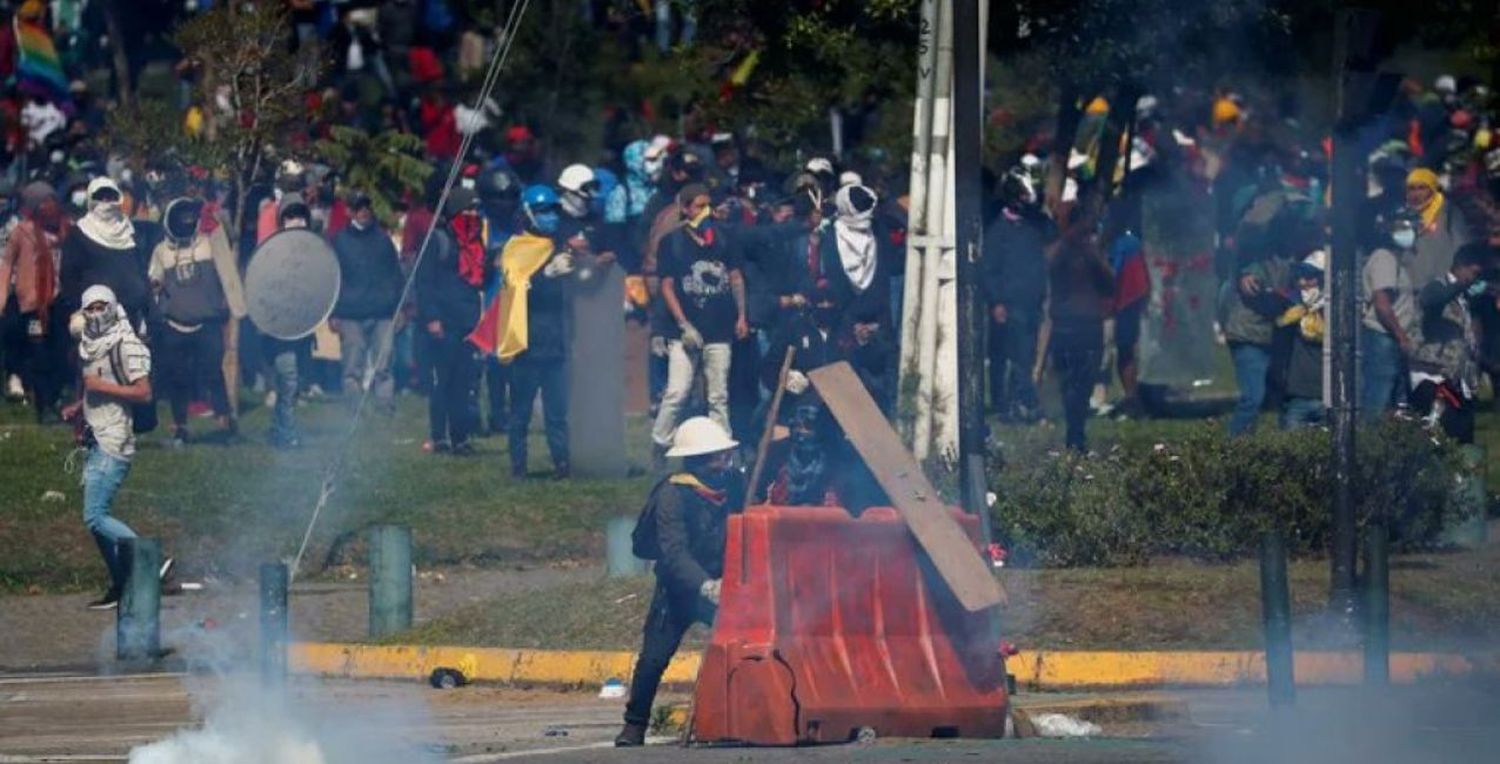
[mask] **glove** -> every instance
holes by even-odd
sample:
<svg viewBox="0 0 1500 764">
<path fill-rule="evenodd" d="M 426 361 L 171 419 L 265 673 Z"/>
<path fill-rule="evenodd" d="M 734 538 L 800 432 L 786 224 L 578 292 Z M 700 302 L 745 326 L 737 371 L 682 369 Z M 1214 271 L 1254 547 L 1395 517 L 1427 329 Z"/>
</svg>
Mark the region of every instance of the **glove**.
<svg viewBox="0 0 1500 764">
<path fill-rule="evenodd" d="M 657 357 L 667 357 L 667 350 L 666 339 L 661 336 L 652 336 L 650 339 L 650 354 Z"/>
<path fill-rule="evenodd" d="M 544 275 L 550 278 L 554 278 L 566 275 L 573 272 L 574 268 L 573 256 L 565 252 L 556 255 L 548 262 L 543 271 Z"/>
<path fill-rule="evenodd" d="M 791 370 L 788 374 L 785 386 L 786 391 L 795 395 L 799 395 L 805 392 L 809 386 L 809 380 L 802 372 L 795 370 Z"/>
<path fill-rule="evenodd" d="M 711 603 L 716 606 L 720 604 L 721 590 L 721 579 L 710 579 L 703 582 L 700 586 L 700 594 Z"/>
<path fill-rule="evenodd" d="M 1488 287 L 1487 282 L 1483 279 L 1478 279 L 1469 286 L 1467 292 L 1470 297 L 1479 297 L 1484 294 Z"/>
<path fill-rule="evenodd" d="M 681 326 L 681 339 L 683 346 L 687 349 L 698 349 L 704 347 L 704 340 L 700 332 L 689 323 L 685 322 Z"/>
</svg>

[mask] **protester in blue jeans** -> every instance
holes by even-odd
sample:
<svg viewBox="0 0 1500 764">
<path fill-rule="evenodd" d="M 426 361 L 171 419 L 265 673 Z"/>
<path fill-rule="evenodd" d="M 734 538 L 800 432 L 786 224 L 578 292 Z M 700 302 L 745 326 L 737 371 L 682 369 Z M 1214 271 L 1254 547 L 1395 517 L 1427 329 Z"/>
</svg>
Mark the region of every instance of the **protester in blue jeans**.
<svg viewBox="0 0 1500 764">
<path fill-rule="evenodd" d="M 1323 347 L 1326 330 L 1326 315 L 1327 297 L 1323 289 L 1327 253 L 1318 249 L 1296 266 L 1295 275 L 1299 298 L 1277 321 L 1278 326 L 1291 327 L 1295 333 L 1288 356 L 1286 376 L 1286 394 L 1280 417 L 1280 426 L 1284 431 L 1321 424 L 1324 420 L 1323 389 Z"/>
<path fill-rule="evenodd" d="M 98 545 L 110 576 L 110 586 L 105 595 L 88 606 L 92 609 L 111 609 L 116 607 L 129 573 L 128 543 L 137 537 L 133 529 L 110 514 L 113 500 L 129 471 L 135 448 L 132 406 L 153 401 L 150 379 L 151 359 L 149 349 L 136 335 L 111 289 L 96 284 L 83 291 L 80 313 L 70 322 L 79 341 L 82 399 L 64 408 L 65 419 L 74 420 L 82 413 L 88 454 L 83 477 L 83 521 Z M 171 566 L 169 558 L 161 574 Z"/>
<path fill-rule="evenodd" d="M 1365 301 L 1361 330 L 1360 409 L 1365 420 L 1376 419 L 1404 396 L 1405 385 L 1402 370 L 1417 345 L 1409 332 L 1417 320 L 1414 286 L 1407 266 L 1416 238 L 1416 228 L 1411 218 L 1398 218 L 1390 226 L 1390 246 L 1377 248 L 1372 251 L 1362 271 L 1362 292 Z"/>
<path fill-rule="evenodd" d="M 1272 361 L 1272 343 L 1275 331 L 1274 318 L 1282 313 L 1290 303 L 1280 290 L 1287 280 L 1290 265 L 1281 258 L 1266 256 L 1250 262 L 1242 268 L 1236 281 L 1225 284 L 1221 294 L 1220 306 L 1221 322 L 1232 357 L 1239 394 L 1237 402 L 1229 423 L 1229 435 L 1236 436 L 1252 430 L 1265 400 L 1268 374 Z"/>
</svg>

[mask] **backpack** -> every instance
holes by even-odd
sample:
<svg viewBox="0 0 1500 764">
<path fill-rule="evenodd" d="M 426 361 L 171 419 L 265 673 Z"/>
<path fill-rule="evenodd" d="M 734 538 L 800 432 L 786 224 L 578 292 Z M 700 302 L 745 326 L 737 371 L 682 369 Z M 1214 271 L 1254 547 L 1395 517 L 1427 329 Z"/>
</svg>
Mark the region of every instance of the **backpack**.
<svg viewBox="0 0 1500 764">
<path fill-rule="evenodd" d="M 158 416 L 155 398 L 145 403 L 130 403 L 132 416 L 132 429 L 135 434 L 142 434 L 154 431 L 158 425 Z M 125 365 L 120 342 L 109 353 L 111 372 L 117 384 L 123 384 L 127 378 L 125 372 Z M 87 437 L 92 440 L 91 430 Z"/>
<path fill-rule="evenodd" d="M 632 554 L 639 559 L 650 561 L 659 560 L 662 554 L 658 538 L 657 501 L 660 492 L 671 485 L 670 476 L 660 480 L 653 488 L 638 516 L 632 535 Z"/>
</svg>

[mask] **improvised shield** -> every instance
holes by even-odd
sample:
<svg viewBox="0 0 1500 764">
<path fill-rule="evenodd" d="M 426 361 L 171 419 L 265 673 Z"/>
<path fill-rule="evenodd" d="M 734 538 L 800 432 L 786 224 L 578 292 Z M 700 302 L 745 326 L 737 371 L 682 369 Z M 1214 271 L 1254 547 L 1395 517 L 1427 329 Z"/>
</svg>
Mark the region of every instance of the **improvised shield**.
<svg viewBox="0 0 1500 764">
<path fill-rule="evenodd" d="M 331 314 L 340 292 L 340 267 L 334 251 L 322 237 L 306 229 L 292 229 L 279 232 L 266 239 L 254 252 L 247 268 L 244 285 L 249 316 L 260 331 L 276 339 L 293 340 L 308 336 Z"/>
</svg>

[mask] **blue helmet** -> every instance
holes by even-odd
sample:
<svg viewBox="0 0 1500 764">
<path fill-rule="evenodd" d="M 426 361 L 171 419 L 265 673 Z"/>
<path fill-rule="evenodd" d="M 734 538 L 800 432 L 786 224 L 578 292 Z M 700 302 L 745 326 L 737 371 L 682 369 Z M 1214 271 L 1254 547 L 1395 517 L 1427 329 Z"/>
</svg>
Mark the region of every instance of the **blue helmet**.
<svg viewBox="0 0 1500 764">
<path fill-rule="evenodd" d="M 558 207 L 560 198 L 551 186 L 538 184 L 526 188 L 522 194 L 522 208 L 532 230 L 536 232 L 549 235 L 556 232 L 560 221 Z"/>
<path fill-rule="evenodd" d="M 559 204 L 559 198 L 553 187 L 543 184 L 538 184 L 527 187 L 522 193 L 522 204 L 529 209 Z"/>
</svg>

